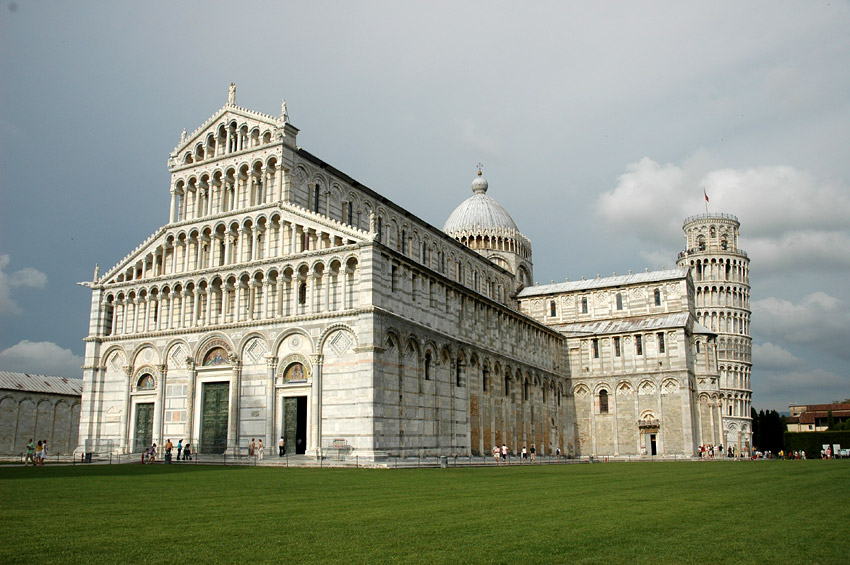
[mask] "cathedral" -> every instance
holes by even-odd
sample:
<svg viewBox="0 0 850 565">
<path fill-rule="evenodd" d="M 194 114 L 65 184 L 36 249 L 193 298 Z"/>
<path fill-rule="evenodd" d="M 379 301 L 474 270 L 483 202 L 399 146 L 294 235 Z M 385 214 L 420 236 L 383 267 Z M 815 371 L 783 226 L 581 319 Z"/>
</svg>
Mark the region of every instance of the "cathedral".
<svg viewBox="0 0 850 565">
<path fill-rule="evenodd" d="M 744 455 L 750 448 L 749 258 L 738 247 L 738 219 L 726 214 L 703 214 L 685 220 L 686 245 L 675 269 L 541 285 L 533 284 L 532 244 L 493 196 L 480 170 L 472 182 L 472 195 L 451 212 L 440 230 L 300 147 L 284 103 L 278 117 L 237 106 L 235 85 L 231 85 L 227 103 L 191 134 L 184 131 L 168 162 L 171 175 L 169 220 L 116 265 L 85 284 L 92 292 L 79 432 L 80 450 L 135 454 L 151 444 L 181 438 L 201 454 L 243 453 L 254 437 L 272 446 L 285 437 L 287 452 L 319 457 L 334 449 L 371 461 L 393 456 L 484 455 L 504 443 L 515 453 L 524 447 L 574 457 L 695 457 L 702 445 L 724 446 Z"/>
</svg>

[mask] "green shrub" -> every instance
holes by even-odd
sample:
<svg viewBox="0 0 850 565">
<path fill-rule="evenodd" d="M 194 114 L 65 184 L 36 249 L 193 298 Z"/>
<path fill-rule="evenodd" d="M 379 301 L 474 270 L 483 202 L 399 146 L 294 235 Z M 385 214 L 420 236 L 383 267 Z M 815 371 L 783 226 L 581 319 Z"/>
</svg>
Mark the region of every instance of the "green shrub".
<svg viewBox="0 0 850 565">
<path fill-rule="evenodd" d="M 850 448 L 850 431 L 822 431 L 820 432 L 786 432 L 784 435 L 784 443 L 786 451 L 792 451 L 801 450 L 805 451 L 808 458 L 819 457 L 823 444 L 839 444 L 843 448 Z"/>
</svg>

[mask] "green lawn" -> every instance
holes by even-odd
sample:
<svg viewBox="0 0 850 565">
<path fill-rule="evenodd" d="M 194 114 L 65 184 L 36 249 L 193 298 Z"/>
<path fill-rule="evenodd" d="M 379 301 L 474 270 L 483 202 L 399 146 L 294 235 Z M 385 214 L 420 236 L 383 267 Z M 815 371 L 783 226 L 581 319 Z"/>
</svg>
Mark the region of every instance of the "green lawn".
<svg viewBox="0 0 850 565">
<path fill-rule="evenodd" d="M 0 562 L 183 562 L 418 562 L 721 563 L 837 563 L 850 561 L 850 461 L 802 461 L 631 463 L 492 468 L 383 470 L 121 465 L 78 467 L 0 468 Z"/>
</svg>

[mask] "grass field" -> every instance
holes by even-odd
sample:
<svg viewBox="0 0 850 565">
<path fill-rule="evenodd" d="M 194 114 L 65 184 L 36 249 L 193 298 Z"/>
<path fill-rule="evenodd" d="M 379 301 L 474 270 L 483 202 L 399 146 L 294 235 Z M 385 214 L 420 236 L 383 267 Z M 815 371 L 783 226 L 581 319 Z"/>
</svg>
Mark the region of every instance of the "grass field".
<svg viewBox="0 0 850 565">
<path fill-rule="evenodd" d="M 847 563 L 850 559 L 850 461 L 801 461 L 632 463 L 494 468 L 379 470 L 116 465 L 80 467 L 0 468 L 0 563 L 29 562 L 81 563 L 194 562 L 327 562 L 654 563 Z"/>
</svg>

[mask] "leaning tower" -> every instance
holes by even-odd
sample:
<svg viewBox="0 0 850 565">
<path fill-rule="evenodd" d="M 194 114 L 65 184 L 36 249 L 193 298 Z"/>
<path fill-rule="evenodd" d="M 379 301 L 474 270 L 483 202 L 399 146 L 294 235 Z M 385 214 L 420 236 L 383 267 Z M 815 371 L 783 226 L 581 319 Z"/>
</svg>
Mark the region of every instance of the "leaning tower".
<svg viewBox="0 0 850 565">
<path fill-rule="evenodd" d="M 677 266 L 690 269 L 695 288 L 695 308 L 698 322 L 717 333 L 717 361 L 720 374 L 720 393 L 718 400 L 722 413 L 722 424 L 725 438 L 724 447 L 737 447 L 739 453 L 749 453 L 752 434 L 751 405 L 751 363 L 749 259 L 747 255 L 738 245 L 740 223 L 734 215 L 720 213 L 707 213 L 686 218 L 683 227 L 686 238 L 686 249 L 679 254 Z"/>
</svg>

